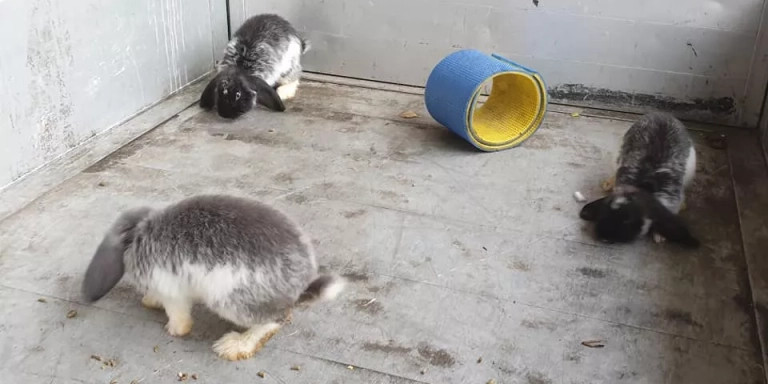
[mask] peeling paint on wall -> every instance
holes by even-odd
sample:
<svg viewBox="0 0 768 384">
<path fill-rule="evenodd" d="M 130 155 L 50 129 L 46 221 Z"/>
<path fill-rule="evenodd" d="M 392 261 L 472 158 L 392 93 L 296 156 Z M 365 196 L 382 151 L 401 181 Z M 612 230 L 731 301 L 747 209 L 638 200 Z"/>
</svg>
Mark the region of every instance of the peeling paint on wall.
<svg viewBox="0 0 768 384">
<path fill-rule="evenodd" d="M 226 19 L 225 8 L 205 0 L 119 0 L 108 2 L 93 0 L 0 0 L 0 89 L 4 89 L 0 96 L 0 138 L 0 188 L 23 176 L 172 93 L 211 70 L 214 62 L 213 47 L 226 44 Z"/>
<path fill-rule="evenodd" d="M 70 33 L 66 26 L 59 18 L 59 11 L 50 0 L 42 0 L 33 2 L 29 18 L 32 21 L 27 35 L 28 47 L 26 54 L 26 63 L 31 75 L 27 90 L 29 92 L 30 102 L 26 110 L 26 116 L 33 124 L 30 129 L 35 139 L 34 148 L 42 154 L 42 161 L 48 161 L 66 149 L 74 147 L 77 143 L 72 127 L 71 119 L 73 112 L 73 106 L 65 75 L 74 66 L 70 43 Z"/>
</svg>

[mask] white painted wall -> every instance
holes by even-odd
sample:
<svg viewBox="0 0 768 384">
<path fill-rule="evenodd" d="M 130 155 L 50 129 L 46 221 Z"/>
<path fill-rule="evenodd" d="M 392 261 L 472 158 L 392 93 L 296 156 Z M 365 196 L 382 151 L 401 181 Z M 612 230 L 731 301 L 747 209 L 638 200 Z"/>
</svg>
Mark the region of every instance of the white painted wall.
<svg viewBox="0 0 768 384">
<path fill-rule="evenodd" d="M 759 117 L 768 76 L 768 41 L 759 33 L 763 20 L 765 0 L 646 0 L 642 1 L 612 0 L 538 0 L 498 0 L 231 0 L 231 17 L 233 31 L 247 16 L 264 12 L 274 12 L 284 15 L 313 40 L 313 49 L 306 58 L 306 70 L 352 77 L 423 86 L 430 71 L 439 60 L 454 50 L 472 48 L 499 53 L 540 71 L 555 95 L 565 102 L 643 112 L 647 104 L 677 112 L 682 117 L 733 124 L 755 126 Z M 709 107 L 694 104 L 696 98 L 710 103 Z M 733 104 L 733 111 L 724 111 L 729 102 Z"/>
<path fill-rule="evenodd" d="M 116 0 L 112 1 L 80 0 L 0 0 L 0 188 L 57 157 L 88 139 L 155 103 L 211 70 L 215 54 L 222 50 L 227 38 L 226 8 L 224 0 Z"/>
</svg>

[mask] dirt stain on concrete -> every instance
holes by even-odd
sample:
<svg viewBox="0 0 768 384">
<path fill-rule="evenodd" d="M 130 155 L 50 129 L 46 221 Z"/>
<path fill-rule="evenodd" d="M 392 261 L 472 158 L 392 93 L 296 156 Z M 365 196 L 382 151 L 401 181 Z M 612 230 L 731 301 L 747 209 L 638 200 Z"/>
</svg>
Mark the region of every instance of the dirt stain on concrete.
<svg viewBox="0 0 768 384">
<path fill-rule="evenodd" d="M 583 267 L 577 269 L 578 272 L 587 277 L 594 278 L 604 278 L 608 275 L 605 271 L 598 269 L 587 267 Z"/>
<path fill-rule="evenodd" d="M 430 365 L 446 368 L 454 366 L 456 363 L 456 359 L 444 349 L 438 349 L 426 343 L 420 343 L 417 350 L 420 356 L 428 361 Z"/>
<path fill-rule="evenodd" d="M 373 352 L 383 352 L 389 354 L 395 354 L 406 355 L 410 353 L 413 348 L 401 346 L 397 344 L 391 339 L 387 344 L 367 342 L 363 344 L 363 350 Z"/>
</svg>

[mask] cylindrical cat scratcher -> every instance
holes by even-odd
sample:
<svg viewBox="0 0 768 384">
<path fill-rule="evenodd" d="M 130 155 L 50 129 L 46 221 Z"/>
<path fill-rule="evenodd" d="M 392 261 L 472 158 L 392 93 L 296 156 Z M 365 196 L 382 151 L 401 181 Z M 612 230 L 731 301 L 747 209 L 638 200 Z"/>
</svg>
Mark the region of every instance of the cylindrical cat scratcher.
<svg viewBox="0 0 768 384">
<path fill-rule="evenodd" d="M 426 84 L 425 99 L 427 110 L 434 119 L 481 150 L 486 151 L 497 151 L 517 146 L 530 137 L 539 127 L 546 111 L 547 101 L 546 85 L 540 75 L 536 72 L 497 55 L 490 56 L 475 50 L 462 50 L 447 56 L 432 71 Z M 485 103 L 477 107 L 477 102 L 485 84 L 489 81 L 493 82 L 491 92 Z"/>
</svg>

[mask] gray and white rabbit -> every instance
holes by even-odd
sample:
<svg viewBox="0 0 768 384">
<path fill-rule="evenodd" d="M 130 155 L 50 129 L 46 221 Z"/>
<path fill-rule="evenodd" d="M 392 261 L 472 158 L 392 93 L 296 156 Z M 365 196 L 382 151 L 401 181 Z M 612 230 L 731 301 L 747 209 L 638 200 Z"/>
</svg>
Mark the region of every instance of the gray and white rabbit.
<svg viewBox="0 0 768 384">
<path fill-rule="evenodd" d="M 136 208 L 122 213 L 103 239 L 88 267 L 83 284 L 83 294 L 88 302 L 96 301 L 109 292 L 125 274 L 130 284 L 144 294 L 142 304 L 149 308 L 164 309 L 168 317 L 167 330 L 172 336 L 184 336 L 192 330 L 192 305 L 201 303 L 223 318 L 247 330 L 243 332 L 229 332 L 213 344 L 214 351 L 223 358 L 235 360 L 250 358 L 275 334 L 295 306 L 318 299 L 331 300 L 343 289 L 344 279 L 334 275 L 318 275 L 318 267 L 310 239 L 285 215 L 273 208 L 252 200 L 220 195 L 203 195 L 186 199 L 162 209 Z"/>
<path fill-rule="evenodd" d="M 692 236 L 684 222 L 677 216 L 683 204 L 685 188 L 690 185 L 696 171 L 696 154 L 693 143 L 684 125 L 671 115 L 662 113 L 651 113 L 640 118 L 624 135 L 615 176 L 615 187 L 609 195 L 585 205 L 579 214 L 582 219 L 595 222 L 596 235 L 600 240 L 610 242 L 629 242 L 650 232 L 659 240 L 665 239 L 695 248 L 700 242 Z"/>
<path fill-rule="evenodd" d="M 235 118 L 247 112 L 259 103 L 275 111 L 285 111 L 284 101 L 295 96 L 299 83 L 302 70 L 300 58 L 309 48 L 309 42 L 302 38 L 290 23 L 278 15 L 270 14 L 252 16 L 237 30 L 228 44 L 223 58 L 217 67 L 218 74 L 209 83 L 202 93 L 200 106 L 205 109 L 217 109 L 219 115 L 226 118 Z"/>
</svg>

